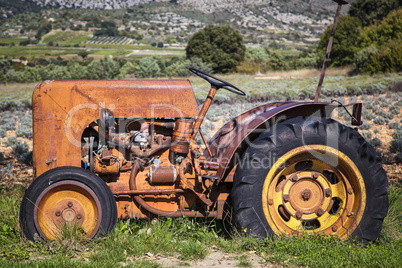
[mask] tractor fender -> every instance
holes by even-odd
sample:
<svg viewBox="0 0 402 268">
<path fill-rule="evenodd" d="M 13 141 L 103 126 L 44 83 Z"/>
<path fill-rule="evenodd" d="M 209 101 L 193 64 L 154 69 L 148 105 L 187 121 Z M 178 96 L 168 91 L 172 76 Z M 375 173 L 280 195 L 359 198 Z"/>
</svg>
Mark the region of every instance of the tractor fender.
<svg viewBox="0 0 402 268">
<path fill-rule="evenodd" d="M 233 169 L 239 161 L 241 156 L 244 151 L 255 138 L 266 129 L 282 121 L 299 116 L 308 116 L 329 117 L 332 112 L 338 105 L 324 102 L 317 103 L 313 102 L 274 102 L 254 108 L 242 114 L 225 124 L 212 138 L 208 145 L 209 145 L 212 156 L 206 150 L 203 155 L 210 160 L 219 163 L 217 174 L 218 182 L 224 180 Z"/>
</svg>

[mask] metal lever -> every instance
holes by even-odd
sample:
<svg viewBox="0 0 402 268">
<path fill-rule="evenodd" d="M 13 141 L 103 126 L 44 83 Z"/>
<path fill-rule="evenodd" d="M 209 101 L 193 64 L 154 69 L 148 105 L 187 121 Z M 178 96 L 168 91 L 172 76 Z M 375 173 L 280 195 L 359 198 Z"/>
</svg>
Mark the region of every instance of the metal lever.
<svg viewBox="0 0 402 268">
<path fill-rule="evenodd" d="M 324 81 L 325 73 L 327 66 L 328 61 L 334 38 L 336 28 L 339 18 L 342 5 L 347 4 L 348 4 L 348 2 L 343 0 L 332 0 L 338 4 L 337 10 L 334 21 L 329 40 L 323 64 L 319 82 L 318 85 L 315 97 L 314 102 L 318 102 L 318 100 L 323 82 Z"/>
</svg>

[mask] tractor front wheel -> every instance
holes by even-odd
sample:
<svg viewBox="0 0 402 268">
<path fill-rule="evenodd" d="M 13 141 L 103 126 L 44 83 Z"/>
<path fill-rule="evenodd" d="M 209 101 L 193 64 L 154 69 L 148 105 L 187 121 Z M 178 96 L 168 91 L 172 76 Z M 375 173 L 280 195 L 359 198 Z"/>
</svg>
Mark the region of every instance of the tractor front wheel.
<svg viewBox="0 0 402 268">
<path fill-rule="evenodd" d="M 258 237 L 280 236 L 284 234 L 317 233 L 337 236 L 342 239 L 355 238 L 364 243 L 375 240 L 380 234 L 383 219 L 387 215 L 388 205 L 388 180 L 374 149 L 354 129 L 347 127 L 331 119 L 312 117 L 298 117 L 274 125 L 259 136 L 246 151 L 236 170 L 232 195 L 234 205 L 235 219 L 238 225 L 252 235 Z"/>
<path fill-rule="evenodd" d="M 90 239 L 96 237 L 103 235 L 113 229 L 117 219 L 117 207 L 112 193 L 104 181 L 94 174 L 81 168 L 73 167 L 60 167 L 48 171 L 40 176 L 31 184 L 23 198 L 20 210 L 20 225 L 25 236 L 30 240 L 34 240 L 35 237 L 47 240 L 55 240 L 62 239 L 68 230 L 72 231 L 75 229 L 78 234 Z"/>
</svg>

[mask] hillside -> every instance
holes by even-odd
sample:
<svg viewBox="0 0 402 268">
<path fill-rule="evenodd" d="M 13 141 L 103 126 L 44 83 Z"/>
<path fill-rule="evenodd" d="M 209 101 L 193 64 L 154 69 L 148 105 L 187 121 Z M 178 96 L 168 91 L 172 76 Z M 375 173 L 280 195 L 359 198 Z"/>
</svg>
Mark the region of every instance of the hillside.
<svg viewBox="0 0 402 268">
<path fill-rule="evenodd" d="M 249 46 L 262 44 L 266 45 L 273 44 L 283 49 L 292 48 L 302 48 L 315 45 L 324 29 L 332 22 L 337 5 L 331 0 L 287 0 L 283 1 L 275 0 L 268 1 L 260 0 L 229 0 L 225 1 L 209 0 L 163 0 L 159 1 L 141 0 L 106 0 L 102 1 L 82 0 L 69 1 L 61 0 L 32 0 L 28 1 L 16 0 L 12 2 L 0 0 L 0 15 L 5 18 L 0 23 L 2 37 L 34 37 L 38 28 L 46 20 L 51 23 L 53 30 L 80 30 L 93 31 L 98 29 L 94 20 L 95 16 L 98 21 L 109 21 L 113 20 L 120 31 L 128 31 L 123 36 L 137 39 L 141 43 L 150 44 L 154 42 L 174 43 L 185 44 L 190 36 L 199 29 L 209 24 L 230 24 L 241 32 Z M 341 10 L 344 15 L 348 11 L 348 5 Z M 130 37 L 129 33 L 134 33 Z M 138 37 L 143 35 L 143 39 Z"/>
</svg>

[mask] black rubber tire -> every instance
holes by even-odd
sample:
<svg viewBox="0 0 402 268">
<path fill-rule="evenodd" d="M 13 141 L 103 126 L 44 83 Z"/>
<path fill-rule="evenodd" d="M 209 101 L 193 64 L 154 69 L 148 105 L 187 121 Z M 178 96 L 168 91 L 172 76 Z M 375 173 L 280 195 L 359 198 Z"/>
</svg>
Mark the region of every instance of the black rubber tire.
<svg viewBox="0 0 402 268">
<path fill-rule="evenodd" d="M 232 195 L 234 206 L 235 221 L 238 226 L 254 237 L 266 238 L 276 236 L 264 214 L 262 195 L 264 183 L 272 166 L 268 164 L 262 167 L 262 162 L 273 156 L 277 159 L 298 146 L 318 144 L 328 146 L 329 141 L 335 141 L 339 145 L 336 149 L 350 158 L 361 173 L 365 185 L 366 195 L 366 202 L 365 209 L 359 224 L 352 234 L 348 234 L 347 238 L 354 238 L 364 244 L 377 239 L 381 232 L 383 220 L 386 216 L 388 211 L 388 180 L 374 148 L 364 140 L 356 130 L 345 126 L 334 120 L 326 118 L 310 117 L 297 117 L 277 124 L 264 132 L 247 148 L 242 157 L 235 174 Z"/>
<path fill-rule="evenodd" d="M 32 240 L 42 239 L 49 240 L 47 237 L 41 237 L 40 233 L 37 229 L 34 221 L 35 215 L 35 204 L 42 192 L 55 183 L 69 180 L 84 184 L 92 190 L 98 199 L 101 207 L 101 220 L 98 231 L 93 238 L 102 237 L 113 229 L 117 221 L 117 206 L 113 195 L 110 189 L 103 180 L 93 173 L 87 170 L 81 168 L 65 166 L 66 167 L 58 167 L 44 173 L 34 180 L 26 192 L 23 198 L 20 209 L 20 224 L 23 234 L 27 239 Z"/>
</svg>

